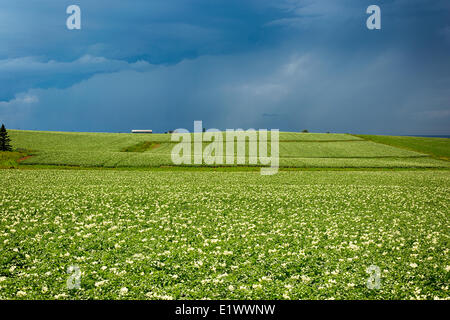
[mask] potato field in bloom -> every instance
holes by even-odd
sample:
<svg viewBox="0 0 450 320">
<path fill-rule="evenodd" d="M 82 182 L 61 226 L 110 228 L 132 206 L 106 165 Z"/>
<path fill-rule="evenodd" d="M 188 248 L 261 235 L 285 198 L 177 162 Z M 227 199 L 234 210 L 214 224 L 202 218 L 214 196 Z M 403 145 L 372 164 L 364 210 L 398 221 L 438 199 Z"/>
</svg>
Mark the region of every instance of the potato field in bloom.
<svg viewBox="0 0 450 320">
<path fill-rule="evenodd" d="M 371 139 L 382 139 L 380 143 L 348 134 L 333 134 L 281 132 L 279 144 L 279 167 L 308 168 L 450 168 L 450 161 L 443 161 L 442 156 L 448 160 L 448 150 L 450 150 L 450 139 L 399 137 L 393 137 L 367 136 Z M 32 131 L 10 130 L 11 138 L 14 145 L 28 155 L 21 160 L 20 165 L 31 166 L 37 165 L 51 166 L 97 167 L 114 168 L 143 168 L 167 166 L 174 166 L 171 153 L 176 143 L 171 142 L 171 134 L 158 134 L 140 135 L 124 133 L 93 133 Z M 2 167 L 11 168 L 10 160 Z M 247 157 L 244 166 L 250 165 Z M 0 153 L 0 169 L 2 166 L 2 157 Z M 152 146 L 147 149 L 142 147 L 146 145 Z M 210 144 L 205 142 L 203 148 Z M 223 155 L 227 151 L 224 146 Z"/>
<path fill-rule="evenodd" d="M 404 171 L 285 171 L 272 176 L 262 176 L 257 172 L 84 170 L 83 170 L 0 170 L 0 299 L 448 299 L 450 274 L 449 248 L 450 206 L 450 170 Z M 80 271 L 79 288 L 68 289 L 67 283 L 74 274 L 67 271 L 70 266 Z M 379 289 L 367 287 L 375 275 L 367 270 L 371 265 L 379 269 Z"/>
</svg>

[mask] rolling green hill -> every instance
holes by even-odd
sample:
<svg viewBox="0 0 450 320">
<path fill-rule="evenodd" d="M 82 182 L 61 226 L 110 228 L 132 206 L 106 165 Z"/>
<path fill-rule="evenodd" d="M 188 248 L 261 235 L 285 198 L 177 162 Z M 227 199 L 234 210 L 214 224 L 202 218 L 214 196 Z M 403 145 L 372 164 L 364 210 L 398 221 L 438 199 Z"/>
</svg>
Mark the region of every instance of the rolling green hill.
<svg viewBox="0 0 450 320">
<path fill-rule="evenodd" d="M 380 143 L 400 148 L 407 150 L 411 150 L 424 153 L 440 159 L 450 160 L 450 139 L 446 138 L 413 137 L 399 136 L 389 136 L 367 135 L 358 135 L 358 137 L 378 143 Z"/>
<path fill-rule="evenodd" d="M 390 139 L 380 136 L 355 136 L 347 134 L 328 134 L 280 132 L 280 167 L 323 168 L 438 168 L 450 167 L 450 162 L 436 159 L 438 155 L 443 159 L 449 155 L 450 145 L 449 139 L 397 137 Z M 20 162 L 24 165 L 60 165 L 90 167 L 156 167 L 173 165 L 170 154 L 175 143 L 170 141 L 171 136 L 167 134 L 92 133 L 29 131 L 9 130 L 13 146 L 19 151 L 25 151 L 32 156 Z M 205 148 L 209 143 L 204 143 Z"/>
</svg>

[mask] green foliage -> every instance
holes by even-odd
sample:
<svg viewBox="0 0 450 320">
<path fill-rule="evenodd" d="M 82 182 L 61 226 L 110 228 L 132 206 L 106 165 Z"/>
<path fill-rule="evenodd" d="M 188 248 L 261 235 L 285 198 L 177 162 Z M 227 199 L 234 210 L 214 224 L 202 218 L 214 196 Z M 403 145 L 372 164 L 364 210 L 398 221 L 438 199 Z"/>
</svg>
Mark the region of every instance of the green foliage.
<svg viewBox="0 0 450 320">
<path fill-rule="evenodd" d="M 212 172 L 190 171 L 165 172 L 106 170 L 0 170 L 0 299 L 346 299 L 425 299 L 448 298 L 449 269 L 448 242 L 450 175 L 449 171 L 309 172 L 281 172 L 274 176 L 262 176 L 257 172 Z M 66 283 L 68 278 L 67 267 L 77 265 L 82 273 L 80 290 L 67 290 Z M 370 290 L 365 285 L 370 275 L 365 271 L 372 264 L 381 269 L 381 290 Z"/>
<path fill-rule="evenodd" d="M 25 157 L 27 154 L 23 152 L 12 152 L 0 151 L 0 167 L 1 169 L 8 168 L 17 168 L 18 166 L 18 160 Z"/>
<path fill-rule="evenodd" d="M 174 145 L 170 140 L 171 135 L 165 134 L 141 135 L 109 133 L 76 133 L 56 132 L 22 131 L 11 130 L 10 134 L 15 146 L 33 151 L 34 156 L 20 163 L 39 165 L 63 165 L 89 167 L 150 167 L 169 166 L 173 165 L 170 154 Z M 365 140 L 361 138 L 346 134 L 328 134 L 280 132 L 280 167 L 342 168 L 425 168 L 450 167 L 450 163 L 433 159 L 425 154 L 411 150 Z M 248 142 L 246 148 L 248 150 Z"/>
<path fill-rule="evenodd" d="M 416 137 L 392 136 L 361 135 L 357 135 L 359 137 L 376 142 L 396 147 L 414 151 L 431 155 L 434 157 L 446 160 L 450 160 L 450 139 L 446 138 L 438 138 Z"/>
<path fill-rule="evenodd" d="M 8 133 L 3 123 L 0 129 L 0 151 L 12 151 L 12 147 L 10 143 L 11 141 L 8 135 Z"/>
</svg>

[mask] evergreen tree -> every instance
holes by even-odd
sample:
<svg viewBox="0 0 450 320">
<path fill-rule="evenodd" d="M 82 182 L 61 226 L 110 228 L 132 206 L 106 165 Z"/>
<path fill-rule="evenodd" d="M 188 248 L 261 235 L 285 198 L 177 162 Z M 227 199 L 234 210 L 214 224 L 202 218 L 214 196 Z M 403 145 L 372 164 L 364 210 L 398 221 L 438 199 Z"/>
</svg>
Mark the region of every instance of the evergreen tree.
<svg viewBox="0 0 450 320">
<path fill-rule="evenodd" d="M 0 129 L 0 151 L 12 151 L 12 146 L 11 148 L 10 141 L 11 141 L 9 137 L 6 129 L 4 125 L 3 123 Z"/>
</svg>

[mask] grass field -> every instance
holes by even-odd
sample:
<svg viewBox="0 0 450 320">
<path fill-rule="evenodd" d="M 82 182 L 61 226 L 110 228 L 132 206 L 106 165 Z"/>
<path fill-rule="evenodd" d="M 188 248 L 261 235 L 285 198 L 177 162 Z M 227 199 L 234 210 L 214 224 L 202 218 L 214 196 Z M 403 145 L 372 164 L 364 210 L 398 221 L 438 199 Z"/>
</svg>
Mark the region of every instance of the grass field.
<svg viewBox="0 0 450 320">
<path fill-rule="evenodd" d="M 418 299 L 449 298 L 449 199 L 450 171 L 388 171 L 372 172 L 330 171 L 308 172 L 281 172 L 275 176 L 265 177 L 256 172 L 209 172 L 191 171 L 169 172 L 100 170 L 0 170 L 0 209 L 0 299 L 55 299 L 73 298 L 92 299 L 190 299 L 194 298 L 239 299 Z M 67 269 L 71 265 L 78 266 L 81 272 L 81 288 L 77 290 L 66 289 Z M 371 264 L 381 269 L 381 290 L 370 290 L 365 286 L 369 275 L 366 270 Z"/>
<path fill-rule="evenodd" d="M 20 163 L 24 165 L 59 165 L 93 167 L 156 167 L 173 165 L 170 154 L 174 144 L 170 140 L 170 135 L 166 134 L 141 135 L 121 133 L 77 133 L 55 132 L 22 131 L 10 130 L 13 145 L 20 150 L 27 150 L 32 156 Z M 450 162 L 437 159 L 434 153 L 426 153 L 430 151 L 436 152 L 437 147 L 416 148 L 417 144 L 412 140 L 411 146 L 407 148 L 391 145 L 382 141 L 374 141 L 372 136 L 367 140 L 347 134 L 288 133 L 283 131 L 280 135 L 280 167 L 319 168 L 444 168 L 450 167 Z M 450 148 L 450 139 L 438 139 L 438 143 L 425 141 L 428 145 L 437 144 L 441 153 Z"/>
<path fill-rule="evenodd" d="M 449 141 L 450 139 L 446 138 L 438 138 L 416 137 L 410 137 L 366 135 L 359 135 L 361 138 L 379 143 L 401 148 L 407 150 L 411 150 L 425 153 L 441 159 L 450 160 L 450 152 Z"/>
<path fill-rule="evenodd" d="M 5 169 L 13 168 L 17 168 L 19 163 L 18 163 L 20 159 L 23 159 L 26 155 L 27 157 L 27 153 L 21 152 L 10 152 L 0 151 L 0 169 L 2 169 L 7 168 Z"/>
</svg>

